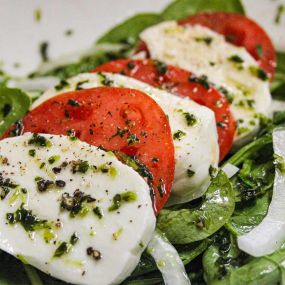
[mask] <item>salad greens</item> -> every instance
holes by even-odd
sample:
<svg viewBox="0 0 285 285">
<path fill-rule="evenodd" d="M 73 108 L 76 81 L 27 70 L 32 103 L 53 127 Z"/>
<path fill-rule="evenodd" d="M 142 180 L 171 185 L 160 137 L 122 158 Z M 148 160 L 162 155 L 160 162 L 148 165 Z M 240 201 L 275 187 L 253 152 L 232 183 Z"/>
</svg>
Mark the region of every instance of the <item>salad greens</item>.
<svg viewBox="0 0 285 285">
<path fill-rule="evenodd" d="M 268 257 L 254 258 L 247 255 L 239 250 L 236 243 L 236 237 L 248 232 L 260 223 L 265 216 L 271 200 L 274 178 L 274 160 L 272 144 L 272 130 L 276 125 L 285 124 L 285 111 L 275 113 L 272 121 L 265 121 L 262 129 L 255 139 L 228 158 L 226 162 L 239 167 L 240 171 L 230 179 L 221 171 L 214 177 L 208 190 L 202 198 L 190 203 L 163 209 L 158 218 L 157 226 L 175 246 L 184 264 L 192 283 L 197 285 L 210 284 L 218 285 L 269 284 L 284 284 L 285 246 Z M 145 28 L 165 20 L 176 20 L 202 11 L 224 11 L 244 14 L 244 10 L 239 0 L 175 0 L 159 14 L 150 13 L 135 15 L 112 29 L 98 39 L 97 44 L 107 43 L 125 45 L 120 49 L 101 49 L 91 54 L 82 56 L 80 60 L 74 63 L 61 65 L 46 71 L 37 71 L 29 77 L 35 77 L 49 75 L 55 76 L 63 80 L 79 73 L 86 72 L 110 60 L 126 57 L 136 46 L 139 34 Z M 0 284 L 7 285 L 62 285 L 66 284 L 24 264 L 19 260 L 5 253 L 0 251 Z M 22 117 L 28 110 L 30 106 L 30 98 L 22 91 L 5 87 L 0 78 L 0 136 L 13 123 Z M 145 250 L 137 267 L 133 273 L 123 284 L 128 285 L 146 285 L 163 284 L 163 279 L 152 257 Z M 276 99 L 285 100 L 285 53 L 277 53 L 277 69 L 271 88 L 272 94 Z"/>
<path fill-rule="evenodd" d="M 235 198 L 231 183 L 224 172 L 220 171 L 216 177 L 212 178 L 212 182 L 204 196 L 202 198 L 202 203 L 192 209 L 187 204 L 183 204 L 180 209 L 163 209 L 157 219 L 157 226 L 161 231 L 165 233 L 170 242 L 174 244 L 186 244 L 205 239 L 220 229 L 229 219 L 234 211 L 235 203 Z"/>
<path fill-rule="evenodd" d="M 124 43 L 135 44 L 138 39 L 139 35 L 142 31 L 148 27 L 156 24 L 162 21 L 162 18 L 159 14 L 149 13 L 147 14 L 139 14 L 132 17 L 128 19 L 111 30 L 97 40 L 97 43 Z"/>
<path fill-rule="evenodd" d="M 218 11 L 229 12 L 233 12 L 237 13 L 244 14 L 244 9 L 239 0 L 229 0 L 231 1 L 217 0 L 208 1 L 200 0 L 179 0 L 175 1 L 171 4 L 162 12 L 162 16 L 164 20 L 176 20 L 184 18 L 190 15 L 195 14 L 201 12 Z"/>
<path fill-rule="evenodd" d="M 4 87 L 0 87 L 0 136 L 5 132 L 7 128 L 17 121 L 19 119 L 25 115 L 29 108 L 31 102 L 29 96 L 20 90 L 18 89 L 12 89 Z"/>
</svg>

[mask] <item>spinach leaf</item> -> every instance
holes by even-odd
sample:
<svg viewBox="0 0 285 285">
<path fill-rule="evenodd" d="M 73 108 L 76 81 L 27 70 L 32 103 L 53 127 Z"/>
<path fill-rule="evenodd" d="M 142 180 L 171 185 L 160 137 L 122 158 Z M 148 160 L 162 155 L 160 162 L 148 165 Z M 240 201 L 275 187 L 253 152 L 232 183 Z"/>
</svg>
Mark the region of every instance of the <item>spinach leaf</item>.
<svg viewBox="0 0 285 285">
<path fill-rule="evenodd" d="M 0 136 L 14 123 L 25 115 L 29 108 L 30 104 L 30 99 L 28 95 L 18 89 L 12 89 L 4 87 L 0 87 Z"/>
<path fill-rule="evenodd" d="M 168 209 L 163 209 L 157 219 L 157 226 L 161 231 L 165 233 L 170 242 L 174 244 L 185 244 L 205 239 L 220 229 L 229 219 L 234 211 L 235 203 L 234 193 L 229 179 L 223 171 L 219 171 L 218 175 L 214 178 L 212 180 L 211 184 L 203 197 L 203 200 L 201 205 L 193 209 L 187 208 L 187 204 L 182 205 L 184 208 L 178 210 Z"/>
<path fill-rule="evenodd" d="M 228 159 L 226 163 L 230 163 L 236 166 L 240 166 L 246 159 L 251 158 L 255 156 L 257 156 L 259 151 L 264 149 L 264 148 L 268 147 L 272 149 L 272 134 L 268 133 L 246 145 L 237 152 L 231 157 Z"/>
<path fill-rule="evenodd" d="M 216 11 L 233 12 L 237 13 L 244 14 L 244 10 L 242 5 L 239 0 L 226 0 L 228 1 L 220 0 L 177 0 L 170 4 L 162 13 L 162 17 L 166 20 L 175 20 L 184 18 L 193 14 L 202 12 L 211 11 Z"/>
<path fill-rule="evenodd" d="M 259 196 L 263 194 L 268 190 L 272 189 L 275 175 L 275 168 L 273 162 L 273 154 L 268 160 L 268 162 L 263 163 L 259 163 L 255 161 L 251 160 L 245 160 L 241 169 L 236 175 L 236 176 L 231 179 L 235 193 L 236 198 L 236 202 L 246 202 L 254 199 Z"/>
<path fill-rule="evenodd" d="M 284 245 L 274 253 L 267 256 L 256 258 L 249 256 L 238 249 L 235 238 L 226 231 L 222 231 L 220 236 L 217 235 L 215 243 L 204 253 L 203 258 L 204 275 L 208 285 L 242 285 L 246 284 L 248 285 L 271 284 L 283 284 L 285 275 L 285 269 L 283 265 L 285 262 L 285 247 Z"/>
<path fill-rule="evenodd" d="M 266 216 L 271 199 L 272 194 L 270 190 L 260 197 L 258 197 L 252 201 L 244 202 L 240 203 L 236 203 L 235 211 L 229 222 L 226 224 L 226 228 L 235 235 L 242 235 L 247 233 L 257 226 L 264 218 Z"/>
<path fill-rule="evenodd" d="M 271 86 L 271 90 L 272 96 L 276 99 L 283 100 L 284 102 L 285 98 L 285 53 L 277 53 L 277 66 L 276 71 L 273 82 L 272 82 Z"/>
<path fill-rule="evenodd" d="M 0 252 L 0 284 L 3 285 L 30 285 L 30 282 L 27 276 L 22 263 L 11 256 L 1 251 Z"/>
<path fill-rule="evenodd" d="M 109 31 L 97 40 L 97 43 L 124 43 L 135 44 L 138 39 L 139 35 L 142 31 L 148 27 L 159 23 L 162 19 L 159 14 L 150 13 L 148 14 L 139 14 L 132 17 L 128 19 L 122 23 L 118 25 Z"/>
</svg>

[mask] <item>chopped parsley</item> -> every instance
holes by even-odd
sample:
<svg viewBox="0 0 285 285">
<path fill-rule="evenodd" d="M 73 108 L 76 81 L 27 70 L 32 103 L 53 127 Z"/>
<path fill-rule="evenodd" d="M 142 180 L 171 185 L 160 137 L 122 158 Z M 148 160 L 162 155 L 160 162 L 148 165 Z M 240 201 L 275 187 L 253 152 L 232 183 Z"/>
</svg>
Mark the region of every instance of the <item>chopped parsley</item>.
<svg viewBox="0 0 285 285">
<path fill-rule="evenodd" d="M 10 225 L 17 224 L 17 223 L 21 224 L 24 229 L 28 232 L 33 232 L 37 230 L 48 229 L 50 229 L 50 225 L 48 224 L 47 220 L 42 220 L 37 217 L 38 216 L 33 215 L 32 211 L 24 208 L 23 203 L 21 206 L 16 212 L 12 213 L 8 213 L 6 214 L 6 218 L 8 222 Z"/>
<path fill-rule="evenodd" d="M 75 89 L 77 90 L 81 90 L 84 88 L 82 86 L 86 83 L 90 82 L 88 81 L 90 80 L 83 80 L 85 81 L 78 82 L 76 85 Z"/>
<path fill-rule="evenodd" d="M 34 149 L 30 149 L 28 152 L 28 153 L 31 157 L 35 157 L 36 153 L 36 150 Z"/>
<path fill-rule="evenodd" d="M 71 249 L 71 245 L 70 244 L 66 242 L 62 242 L 56 250 L 54 254 L 54 257 L 60 257 L 64 255 L 69 253 Z"/>
<path fill-rule="evenodd" d="M 127 138 L 127 141 L 128 145 L 133 145 L 139 142 L 140 141 L 138 137 L 137 138 L 136 134 L 129 134 Z"/>
<path fill-rule="evenodd" d="M 103 217 L 103 212 L 101 208 L 97 206 L 93 209 L 93 213 L 100 219 L 104 218 Z"/>
<path fill-rule="evenodd" d="M 190 177 L 190 178 L 194 176 L 195 174 L 196 173 L 192 170 L 191 169 L 191 165 L 190 165 L 186 172 L 188 177 Z"/>
<path fill-rule="evenodd" d="M 213 38 L 208 36 L 206 37 L 201 37 L 195 38 L 195 41 L 198 42 L 202 42 L 209 46 L 210 46 L 213 41 Z"/>
<path fill-rule="evenodd" d="M 28 142 L 29 145 L 33 145 L 41 147 L 51 147 L 52 145 L 51 141 L 47 140 L 45 137 L 35 133 L 32 136 L 32 137 Z"/>
<path fill-rule="evenodd" d="M 205 75 L 200 76 L 202 77 L 197 77 L 193 75 L 191 75 L 188 79 L 189 82 L 192 82 L 200 84 L 206 89 L 210 89 L 210 85 L 208 81 L 208 77 Z"/>
<path fill-rule="evenodd" d="M 124 137 L 125 134 L 129 132 L 129 130 L 127 129 L 123 129 L 123 130 L 119 127 L 117 127 L 117 131 L 116 132 L 111 138 L 113 138 L 117 136 L 122 137 L 120 138 Z"/>
<path fill-rule="evenodd" d="M 123 203 L 133 202 L 137 200 L 137 194 L 134 192 L 130 191 L 119 194 L 116 194 L 113 198 L 113 203 L 108 209 L 109 212 L 115 211 L 119 209 Z"/>
<path fill-rule="evenodd" d="M 239 63 L 240 64 L 244 62 L 244 61 L 240 56 L 236 55 L 233 55 L 229 57 L 228 60 L 235 63 Z"/>
<path fill-rule="evenodd" d="M 167 65 L 164 63 L 160 61 L 156 60 L 155 59 L 154 64 L 159 74 L 164 75 L 166 74 L 167 70 Z"/>
<path fill-rule="evenodd" d="M 180 139 L 186 135 L 186 133 L 180 130 L 179 130 L 173 134 L 173 139 L 176 140 L 182 140 Z"/>
<path fill-rule="evenodd" d="M 58 161 L 59 161 L 61 157 L 58 155 L 53 155 L 55 156 L 51 156 L 48 160 L 49 164 L 53 164 Z"/>
<path fill-rule="evenodd" d="M 183 114 L 186 120 L 188 126 L 194 126 L 197 122 L 197 117 L 196 119 L 195 115 L 191 114 L 188 112 L 183 112 Z"/>
<path fill-rule="evenodd" d="M 72 172 L 73 174 L 78 173 L 83 173 L 83 174 L 87 172 L 89 169 L 89 165 L 88 161 L 85 161 L 79 160 L 77 161 L 73 161 L 72 170 Z"/>
<path fill-rule="evenodd" d="M 266 72 L 262 69 L 258 67 L 254 66 L 250 66 L 249 69 L 250 73 L 255 76 L 262 80 L 262 81 L 266 81 L 268 80 L 268 76 Z"/>
<path fill-rule="evenodd" d="M 70 240 L 71 245 L 75 245 L 79 240 L 79 238 L 77 232 L 74 232 L 71 237 Z"/>
<path fill-rule="evenodd" d="M 285 6 L 281 4 L 279 5 L 278 5 L 276 14 L 275 19 L 274 18 L 276 24 L 280 24 L 281 20 L 281 16 L 282 18 L 284 11 L 285 13 Z"/>
<path fill-rule="evenodd" d="M 60 206 L 62 210 L 65 210 L 70 212 L 70 217 L 73 218 L 77 216 L 78 215 L 85 216 L 85 215 L 89 210 L 84 207 L 85 205 L 83 204 L 89 204 L 94 202 L 97 200 L 88 195 L 84 195 L 84 193 L 77 189 L 73 194 L 73 196 L 72 196 L 68 193 L 64 193 L 61 198 L 61 201 Z"/>
<path fill-rule="evenodd" d="M 114 83 L 112 80 L 107 77 L 108 76 L 100 72 L 97 74 L 100 75 L 102 79 L 101 82 L 102 85 L 105 86 L 112 86 Z"/>
<path fill-rule="evenodd" d="M 58 92 L 59 91 L 65 88 L 70 87 L 70 84 L 65 80 L 60 80 L 59 84 L 56 85 L 55 88 Z"/>
<path fill-rule="evenodd" d="M 80 106 L 79 102 L 75 101 L 77 100 L 69 99 L 68 102 L 69 105 L 73 107 L 77 107 Z"/>
</svg>

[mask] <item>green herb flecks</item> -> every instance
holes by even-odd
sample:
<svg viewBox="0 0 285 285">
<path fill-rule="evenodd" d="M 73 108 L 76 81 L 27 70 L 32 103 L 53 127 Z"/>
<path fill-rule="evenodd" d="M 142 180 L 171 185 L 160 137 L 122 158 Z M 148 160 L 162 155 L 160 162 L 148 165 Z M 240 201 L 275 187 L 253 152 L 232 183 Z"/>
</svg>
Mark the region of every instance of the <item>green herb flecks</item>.
<svg viewBox="0 0 285 285">
<path fill-rule="evenodd" d="M 42 136 L 38 134 L 35 133 L 33 134 L 31 139 L 29 139 L 28 144 L 30 145 L 34 145 L 40 147 L 51 147 L 52 145 L 51 141 L 50 141 L 43 136 Z"/>
<path fill-rule="evenodd" d="M 42 10 L 39 8 L 38 8 L 34 10 L 34 18 L 36 22 L 40 22 L 42 18 Z"/>
<path fill-rule="evenodd" d="M 54 254 L 54 257 L 58 258 L 69 253 L 72 247 L 72 245 L 66 242 L 62 242 L 56 250 Z"/>
<path fill-rule="evenodd" d="M 99 207 L 97 206 L 93 209 L 93 213 L 100 219 L 102 219 L 104 215 L 103 214 L 103 210 Z"/>
<path fill-rule="evenodd" d="M 164 63 L 160 61 L 156 60 L 155 59 L 154 64 L 157 70 L 160 75 L 165 75 L 167 71 L 167 65 Z"/>
<path fill-rule="evenodd" d="M 281 4 L 279 6 L 278 4 L 276 15 L 274 20 L 276 24 L 280 24 L 281 23 L 281 19 L 285 11 L 285 6 Z"/>
<path fill-rule="evenodd" d="M 258 67 L 254 66 L 250 66 L 249 69 L 250 73 L 254 76 L 258 78 L 263 81 L 267 81 L 269 78 L 266 72 L 262 69 Z"/>
<path fill-rule="evenodd" d="M 11 225 L 17 224 L 18 223 L 29 233 L 44 229 L 50 229 L 50 225 L 47 220 L 43 220 L 38 217 L 31 212 L 33 211 L 25 209 L 23 203 L 21 206 L 16 212 L 12 213 L 7 213 L 6 216 L 7 222 Z"/>
<path fill-rule="evenodd" d="M 68 193 L 64 193 L 61 198 L 61 201 L 60 206 L 62 210 L 65 210 L 70 212 L 70 216 L 71 218 L 75 218 L 77 216 L 83 217 L 87 215 L 89 211 L 89 205 L 92 206 L 92 203 L 96 201 L 96 199 L 91 197 L 90 195 L 84 195 L 84 193 L 78 190 L 76 190 L 73 194 L 73 196 Z"/>
<path fill-rule="evenodd" d="M 137 194 L 134 192 L 130 191 L 119 194 L 116 194 L 113 198 L 113 203 L 108 209 L 109 212 L 115 211 L 119 209 L 122 205 L 126 203 L 135 202 L 137 199 Z"/>
<path fill-rule="evenodd" d="M 209 37 L 201 37 L 195 38 L 196 43 L 197 42 L 201 42 L 204 43 L 209 46 L 210 46 L 213 41 L 213 38 L 208 36 Z"/>
<path fill-rule="evenodd" d="M 88 161 L 77 160 L 79 161 L 74 161 L 72 164 L 72 172 L 73 174 L 77 173 L 81 173 L 85 174 L 89 169 L 90 166 L 89 165 Z"/>
<path fill-rule="evenodd" d="M 187 125 L 187 126 L 191 127 L 196 125 L 198 121 L 194 114 L 190 114 L 189 112 L 184 112 L 184 111 L 180 109 L 181 110 L 177 110 L 182 113 L 185 118 Z"/>
<path fill-rule="evenodd" d="M 200 84 L 206 89 L 210 89 L 210 84 L 208 80 L 208 77 L 205 75 L 200 76 L 202 77 L 197 77 L 193 75 L 192 75 L 188 78 L 189 82 L 192 82 Z"/>
<path fill-rule="evenodd" d="M 48 160 L 49 164 L 53 164 L 58 161 L 59 161 L 61 157 L 59 156 L 61 155 L 53 155 L 55 156 L 51 156 Z"/>
<path fill-rule="evenodd" d="M 75 90 L 80 90 L 84 89 L 83 86 L 84 84 L 89 82 L 89 80 L 83 80 L 85 81 L 81 81 L 76 84 Z"/>
<path fill-rule="evenodd" d="M 134 145 L 138 143 L 139 143 L 140 140 L 139 139 L 136 134 L 129 134 L 127 137 L 127 141 L 128 145 Z"/>
<path fill-rule="evenodd" d="M 232 62 L 240 64 L 244 62 L 244 60 L 238 55 L 233 55 L 229 57 L 228 60 Z"/>
<path fill-rule="evenodd" d="M 173 134 L 173 139 L 176 140 L 181 140 L 183 136 L 184 137 L 186 134 L 186 133 L 180 130 L 179 130 Z"/>
<path fill-rule="evenodd" d="M 60 80 L 59 84 L 57 84 L 54 88 L 58 91 L 60 91 L 65 88 L 69 88 L 70 86 L 70 84 L 65 80 Z"/>
</svg>

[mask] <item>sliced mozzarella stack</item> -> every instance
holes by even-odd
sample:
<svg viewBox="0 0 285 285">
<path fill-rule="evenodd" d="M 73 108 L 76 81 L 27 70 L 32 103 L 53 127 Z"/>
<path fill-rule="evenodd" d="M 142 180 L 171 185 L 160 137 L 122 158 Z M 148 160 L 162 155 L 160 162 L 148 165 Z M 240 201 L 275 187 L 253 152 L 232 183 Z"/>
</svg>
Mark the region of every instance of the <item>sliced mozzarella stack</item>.
<svg viewBox="0 0 285 285">
<path fill-rule="evenodd" d="M 159 90 L 139 81 L 119 74 L 99 73 L 88 73 L 81 74 L 68 80 L 62 90 L 51 89 L 44 93 L 34 104 L 32 108 L 36 107 L 46 100 L 64 92 L 75 90 L 80 86 L 81 89 L 85 89 L 92 88 L 108 84 L 108 86 L 132 88 L 142 91 L 154 99 L 162 108 L 168 117 L 173 135 L 175 150 L 175 158 L 176 162 L 174 183 L 169 204 L 179 203 L 195 199 L 203 195 L 209 186 L 210 180 L 209 169 L 217 166 L 219 158 L 219 149 L 217 139 L 217 134 L 214 115 L 211 110 L 196 103 L 186 98 L 181 98 L 173 95 L 165 91 Z"/>
<path fill-rule="evenodd" d="M 119 162 L 112 153 L 103 151 L 91 145 L 62 136 L 26 134 L 22 136 L 0 141 L 1 162 L 0 167 L 1 198 L 0 203 L 0 248 L 26 262 L 55 277 L 71 283 L 80 284 L 118 284 L 131 274 L 138 262 L 141 254 L 152 237 L 155 226 L 155 219 L 148 185 L 135 171 Z"/>
<path fill-rule="evenodd" d="M 249 139 L 249 134 L 256 132 L 259 126 L 260 114 L 267 115 L 271 101 L 269 86 L 266 73 L 261 70 L 253 57 L 242 47 L 238 47 L 226 42 L 225 38 L 217 33 L 207 28 L 198 25 L 194 26 L 182 26 L 173 21 L 168 21 L 146 29 L 141 35 L 141 38 L 146 44 L 150 53 L 151 58 L 189 70 L 198 76 L 204 76 L 213 83 L 228 97 L 231 104 L 231 108 L 236 119 L 238 125 L 236 137 L 236 143 Z"/>
</svg>

